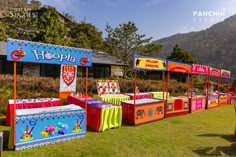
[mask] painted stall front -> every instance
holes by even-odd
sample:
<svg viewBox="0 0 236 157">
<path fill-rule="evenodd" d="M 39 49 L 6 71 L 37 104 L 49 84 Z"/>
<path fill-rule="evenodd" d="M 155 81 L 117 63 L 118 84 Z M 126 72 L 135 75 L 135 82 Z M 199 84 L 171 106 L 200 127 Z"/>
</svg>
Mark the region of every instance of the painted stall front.
<svg viewBox="0 0 236 157">
<path fill-rule="evenodd" d="M 161 100 L 157 100 L 149 99 L 143 98 L 145 99 L 137 99 L 134 104 L 134 100 L 132 100 L 122 101 L 121 106 L 122 104 L 122 115 L 123 121 L 129 124 L 139 125 L 142 124 L 154 121 L 159 120 L 164 118 L 164 102 Z"/>
<path fill-rule="evenodd" d="M 188 90 L 189 86 L 188 80 L 187 78 L 187 94 L 186 96 L 172 97 L 171 96 L 166 98 L 166 102 L 165 115 L 167 117 L 171 117 L 175 116 L 184 115 L 189 113 L 189 104 L 188 100 L 189 94 L 188 95 L 189 88 Z M 166 92 L 168 92 L 170 75 L 170 72 L 182 73 L 186 73 L 188 75 L 188 79 L 189 78 L 189 74 L 191 73 L 191 64 L 183 63 L 172 61 L 168 61 L 167 64 L 168 74 L 166 82 Z"/>
<path fill-rule="evenodd" d="M 226 105 L 231 104 L 231 101 L 232 95 L 230 91 L 231 86 L 231 82 L 230 82 L 231 80 L 230 75 L 231 77 L 231 72 L 223 69 L 221 69 L 220 72 L 221 84 L 222 88 L 224 87 L 227 89 L 224 91 L 220 92 L 219 102 L 219 106 L 223 106 Z M 226 81 L 226 83 L 222 82 L 225 81 Z"/>
<path fill-rule="evenodd" d="M 85 137 L 86 125 L 86 120 L 85 110 L 79 106 L 73 105 L 67 105 L 65 106 L 52 107 L 33 109 L 22 109 L 16 110 L 16 140 L 15 149 L 18 150 L 35 147 L 69 140 L 74 139 Z"/>
<path fill-rule="evenodd" d="M 204 110 L 206 107 L 206 95 L 203 94 L 205 93 L 199 94 L 195 92 L 193 92 L 194 86 L 194 79 L 193 75 L 204 75 L 205 77 L 205 79 L 206 81 L 209 73 L 209 66 L 197 64 L 192 64 L 192 68 L 191 87 L 192 90 L 189 91 L 191 92 L 190 95 L 189 102 L 190 108 L 190 112 L 192 113 L 198 111 Z M 204 86 L 203 84 L 202 86 Z"/>
</svg>

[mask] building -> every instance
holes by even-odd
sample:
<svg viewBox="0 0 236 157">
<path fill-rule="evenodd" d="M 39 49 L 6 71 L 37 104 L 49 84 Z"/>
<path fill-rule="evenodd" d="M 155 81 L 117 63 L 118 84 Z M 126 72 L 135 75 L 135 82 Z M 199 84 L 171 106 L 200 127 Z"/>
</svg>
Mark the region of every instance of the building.
<svg viewBox="0 0 236 157">
<path fill-rule="evenodd" d="M 122 76 L 122 72 L 118 69 L 123 66 L 128 66 L 115 57 L 105 52 L 98 51 L 100 52 L 93 53 L 92 63 L 92 67 L 89 67 L 89 77 L 96 78 L 107 78 L 113 76 Z M 59 77 L 60 75 L 60 65 L 55 64 L 31 63 L 21 62 L 17 62 L 17 74 L 21 75 L 36 76 L 55 77 Z M 13 74 L 13 62 L 9 61 L 7 61 L 7 43 L 5 42 L 0 42 L 0 74 Z M 85 68 L 83 67 L 78 67 L 78 76 L 80 77 L 84 77 L 85 75 Z"/>
</svg>

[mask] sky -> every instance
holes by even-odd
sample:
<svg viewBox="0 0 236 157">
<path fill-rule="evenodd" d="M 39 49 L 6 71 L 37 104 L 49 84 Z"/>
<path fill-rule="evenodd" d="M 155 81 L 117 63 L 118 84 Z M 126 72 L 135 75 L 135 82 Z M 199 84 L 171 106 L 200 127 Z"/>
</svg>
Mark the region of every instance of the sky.
<svg viewBox="0 0 236 157">
<path fill-rule="evenodd" d="M 92 24 L 98 28 L 98 30 L 103 32 L 103 37 L 106 37 L 105 27 L 107 23 L 113 28 L 119 27 L 119 24 L 128 23 L 128 21 L 134 22 L 138 29 L 138 33 L 146 35 L 147 38 L 152 37 L 152 41 L 180 33 L 185 33 L 207 29 L 214 24 L 220 22 L 236 13 L 236 0 L 39 0 L 44 5 L 49 5 L 55 7 L 60 12 L 68 13 L 73 16 L 76 21 L 80 22 L 86 19 L 86 22 Z"/>
</svg>

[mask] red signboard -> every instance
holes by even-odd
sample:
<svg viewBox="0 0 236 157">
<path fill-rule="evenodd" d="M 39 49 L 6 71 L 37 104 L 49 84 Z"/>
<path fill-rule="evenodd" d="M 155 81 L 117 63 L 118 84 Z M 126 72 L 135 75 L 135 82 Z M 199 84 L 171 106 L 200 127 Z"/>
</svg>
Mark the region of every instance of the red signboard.
<svg viewBox="0 0 236 157">
<path fill-rule="evenodd" d="M 215 68 L 211 68 L 210 66 L 210 75 L 213 76 L 220 77 L 220 70 Z"/>
<path fill-rule="evenodd" d="M 230 77 L 231 72 L 227 70 L 221 69 L 221 77 L 227 78 L 231 78 Z"/>
<path fill-rule="evenodd" d="M 193 74 L 197 74 L 208 75 L 209 73 L 209 66 L 197 64 L 192 64 L 192 72 Z"/>
</svg>

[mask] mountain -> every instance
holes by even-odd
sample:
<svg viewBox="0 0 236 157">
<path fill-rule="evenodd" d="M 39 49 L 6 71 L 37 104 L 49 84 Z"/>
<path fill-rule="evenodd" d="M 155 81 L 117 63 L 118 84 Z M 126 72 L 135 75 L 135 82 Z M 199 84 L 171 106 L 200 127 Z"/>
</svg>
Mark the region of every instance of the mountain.
<svg viewBox="0 0 236 157">
<path fill-rule="evenodd" d="M 165 58 L 173 51 L 173 47 L 178 44 L 180 48 L 189 52 L 197 61 L 197 63 L 202 64 L 208 65 L 213 67 L 221 69 L 230 70 L 232 74 L 232 77 L 236 77 L 236 64 L 235 59 L 236 61 L 236 14 L 216 24 L 205 30 L 200 31 L 196 32 L 192 32 L 183 34 L 178 34 L 157 40 L 153 42 L 163 45 L 162 51 L 160 55 Z"/>
</svg>

